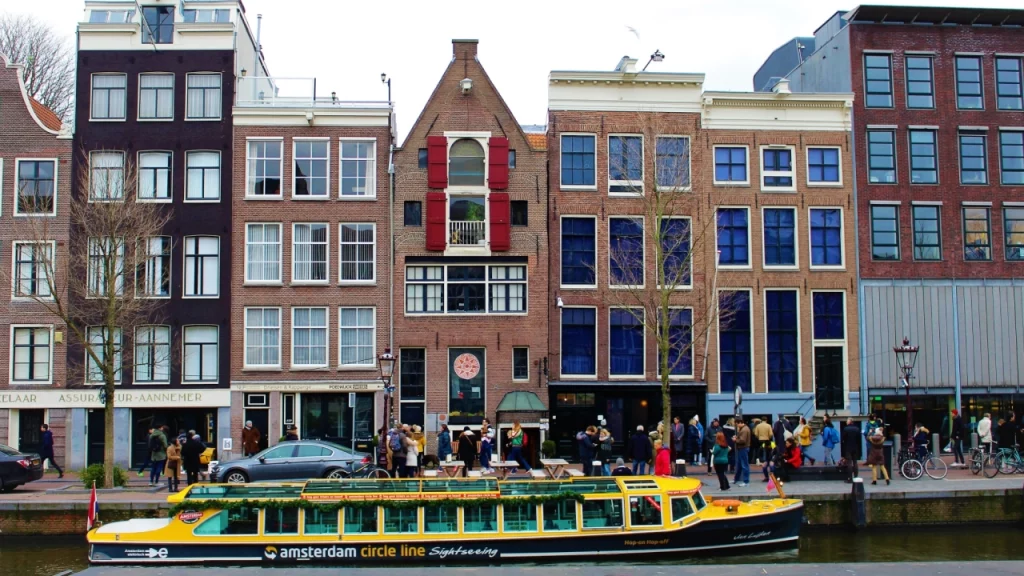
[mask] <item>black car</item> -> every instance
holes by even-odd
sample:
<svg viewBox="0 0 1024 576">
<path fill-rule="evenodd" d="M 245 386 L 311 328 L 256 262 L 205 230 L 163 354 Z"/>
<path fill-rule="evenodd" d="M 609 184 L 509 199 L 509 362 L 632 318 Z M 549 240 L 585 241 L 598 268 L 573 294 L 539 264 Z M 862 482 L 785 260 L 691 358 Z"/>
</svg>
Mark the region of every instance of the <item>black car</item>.
<svg viewBox="0 0 1024 576">
<path fill-rule="evenodd" d="M 8 446 L 0 444 L 0 492 L 9 492 L 21 485 L 42 478 L 44 471 L 41 457 L 37 454 L 25 454 Z"/>
<path fill-rule="evenodd" d="M 371 456 L 333 443 L 321 441 L 286 441 L 266 449 L 252 457 L 226 462 L 211 462 L 209 469 L 211 482 L 239 483 L 267 481 L 304 480 L 314 478 L 328 478 L 335 479 L 347 477 L 353 470 L 371 462 Z"/>
</svg>

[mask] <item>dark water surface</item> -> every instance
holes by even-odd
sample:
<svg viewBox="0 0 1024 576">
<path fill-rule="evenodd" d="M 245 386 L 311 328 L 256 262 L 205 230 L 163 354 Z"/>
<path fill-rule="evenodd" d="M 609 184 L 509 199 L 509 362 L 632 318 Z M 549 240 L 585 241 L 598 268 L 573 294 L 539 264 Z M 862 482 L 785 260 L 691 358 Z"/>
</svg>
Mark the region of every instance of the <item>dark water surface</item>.
<svg viewBox="0 0 1024 576">
<path fill-rule="evenodd" d="M 853 532 L 845 529 L 805 526 L 797 549 L 789 549 L 777 552 L 695 558 L 682 558 L 652 562 L 660 564 L 742 564 L 875 562 L 1024 560 L 1024 528 L 1017 526 L 966 526 L 923 528 L 877 528 Z M 84 537 L 0 537 L 0 573 L 21 576 L 53 576 L 68 571 L 78 572 L 88 566 Z M 140 576 L 155 575 L 160 569 L 149 567 L 135 570 Z M 301 574 L 302 568 L 283 568 L 290 573 Z"/>
</svg>

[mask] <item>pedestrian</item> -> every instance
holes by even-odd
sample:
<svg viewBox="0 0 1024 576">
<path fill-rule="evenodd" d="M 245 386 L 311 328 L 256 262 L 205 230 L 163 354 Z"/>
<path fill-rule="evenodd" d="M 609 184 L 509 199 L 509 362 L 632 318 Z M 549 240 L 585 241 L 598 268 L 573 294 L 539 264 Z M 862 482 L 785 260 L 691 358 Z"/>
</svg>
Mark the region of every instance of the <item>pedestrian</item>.
<svg viewBox="0 0 1024 576">
<path fill-rule="evenodd" d="M 632 474 L 637 475 L 645 475 L 647 463 L 652 459 L 652 449 L 651 442 L 642 425 L 638 425 L 636 431 L 630 439 L 629 447 L 629 451 L 632 462 Z"/>
<path fill-rule="evenodd" d="M 868 449 L 867 464 L 871 467 L 872 473 L 872 485 L 877 485 L 878 473 L 880 468 L 887 485 L 890 485 L 890 477 L 885 465 L 883 449 L 884 439 L 882 428 L 876 428 L 872 435 L 868 437 L 869 445 Z"/>
<path fill-rule="evenodd" d="M 657 440 L 654 444 L 655 457 L 654 474 L 657 475 L 671 475 L 670 456 L 670 452 L 667 447 L 664 446 L 661 440 Z"/>
<path fill-rule="evenodd" d="M 962 417 L 957 409 L 952 409 L 952 422 L 950 434 L 952 451 L 954 455 L 954 462 L 952 467 L 965 467 L 966 465 L 963 453 L 963 445 L 964 427 Z"/>
<path fill-rule="evenodd" d="M 477 448 L 475 436 L 468 426 L 465 426 L 458 441 L 457 451 L 460 459 L 464 465 L 462 474 L 465 478 L 470 470 L 471 472 L 477 456 Z"/>
<path fill-rule="evenodd" d="M 722 431 L 719 421 L 716 417 L 711 422 L 704 435 L 703 454 L 707 464 L 707 475 L 711 476 L 713 463 L 711 456 L 714 447 L 717 442 L 717 434 Z M 726 465 L 728 465 L 728 453 L 726 456 Z M 726 447 L 729 447 L 727 442 Z"/>
<path fill-rule="evenodd" d="M 766 462 L 761 469 L 764 476 L 763 482 L 769 482 L 769 472 L 775 474 L 781 485 L 790 480 L 791 476 L 791 472 L 798 470 L 802 464 L 802 460 L 801 449 L 795 436 L 790 436 L 785 441 L 784 447 L 781 454 L 776 456 L 771 462 Z"/>
<path fill-rule="evenodd" d="M 188 485 L 197 484 L 201 464 L 200 457 L 205 448 L 197 433 L 181 448 L 181 454 L 182 462 L 186 472 L 186 478 Z"/>
<path fill-rule="evenodd" d="M 794 436 L 798 439 L 798 444 L 800 448 L 802 460 L 802 463 L 809 459 L 812 465 L 816 464 L 816 460 L 808 455 L 806 451 L 810 448 L 812 441 L 812 431 L 808 425 L 805 417 L 800 417 L 800 423 L 794 432 Z"/>
<path fill-rule="evenodd" d="M 977 431 L 979 438 L 979 442 L 984 449 L 985 452 L 991 453 L 993 448 L 992 427 L 991 417 L 990 413 L 984 413 L 982 418 L 977 425 Z"/>
<path fill-rule="evenodd" d="M 438 444 L 438 458 L 440 462 L 445 462 L 449 460 L 452 454 L 451 435 L 447 424 L 442 424 L 441 429 L 437 436 Z"/>
<path fill-rule="evenodd" d="M 823 462 L 826 465 L 836 466 L 836 462 L 832 454 L 832 450 L 839 444 L 839 435 L 833 426 L 830 418 L 826 415 L 823 420 L 823 426 L 821 434 L 822 440 L 822 445 L 824 453 Z"/>
<path fill-rule="evenodd" d="M 611 472 L 611 476 L 629 476 L 633 475 L 631 469 L 625 465 L 625 461 L 622 457 L 617 458 L 615 464 L 615 468 Z"/>
<path fill-rule="evenodd" d="M 262 434 L 258 428 L 254 427 L 251 420 L 247 420 L 244 425 L 241 434 L 243 454 L 247 457 L 251 457 L 259 451 L 259 446 Z"/>
<path fill-rule="evenodd" d="M 700 451 L 700 432 L 697 426 L 697 420 L 694 418 L 689 421 L 687 428 L 687 433 L 685 437 L 685 460 L 692 464 L 698 463 Z"/>
<path fill-rule="evenodd" d="M 597 430 L 595 426 L 591 425 L 584 431 L 577 434 L 578 450 L 585 477 L 593 475 L 593 468 L 592 464 L 596 451 L 594 440 L 597 434 Z"/>
<path fill-rule="evenodd" d="M 855 424 L 852 418 L 847 418 L 846 425 L 841 434 L 841 451 L 843 459 L 845 462 L 847 477 L 845 483 L 852 483 L 852 479 L 859 475 L 857 465 L 861 455 L 861 449 L 862 435 L 860 430 Z"/>
<path fill-rule="evenodd" d="M 776 453 L 781 455 L 785 449 L 785 441 L 787 437 L 792 435 L 792 431 L 791 424 L 785 419 L 783 414 L 778 414 L 778 417 L 776 421 L 773 425 L 773 436 L 776 448 Z"/>
<path fill-rule="evenodd" d="M 773 430 L 772 425 L 766 421 L 755 418 L 753 421 L 753 434 L 757 441 L 756 449 L 757 463 L 760 464 L 771 459 L 772 448 Z"/>
<path fill-rule="evenodd" d="M 728 466 L 728 457 L 730 450 L 728 443 L 723 432 L 716 432 L 715 441 L 712 450 L 710 460 L 712 462 L 720 484 L 720 490 L 725 491 L 730 489 L 726 474 Z"/>
<path fill-rule="evenodd" d="M 687 429 L 683 426 L 679 417 L 678 416 L 673 419 L 671 427 L 671 447 L 676 456 L 689 459 L 685 455 L 685 444 L 684 440 L 686 435 Z"/>
<path fill-rule="evenodd" d="M 884 428 L 882 421 L 874 413 L 870 413 L 864 429 L 864 437 L 866 438 L 873 434 L 877 428 Z"/>
<path fill-rule="evenodd" d="M 525 472 L 529 473 L 532 469 L 524 457 L 522 451 L 526 441 L 525 433 L 522 429 L 519 420 L 514 420 L 512 429 L 507 434 L 509 442 L 510 450 L 509 458 L 515 461 L 524 468 Z M 513 468 L 512 473 L 516 473 L 519 468 Z"/>
<path fill-rule="evenodd" d="M 602 476 L 611 476 L 611 471 L 610 462 L 614 439 L 611 434 L 607 429 L 602 428 L 599 433 L 598 442 L 598 450 L 599 454 L 598 458 L 602 463 Z"/>
<path fill-rule="evenodd" d="M 44 464 L 49 460 L 50 464 L 58 471 L 58 479 L 63 478 L 64 474 L 61 468 L 55 460 L 54 451 L 53 433 L 49 429 L 48 424 L 41 424 L 41 446 L 40 453 L 41 459 Z"/>
<path fill-rule="evenodd" d="M 735 421 L 736 425 L 736 435 L 734 439 L 736 455 L 735 457 L 736 467 L 736 472 L 734 478 L 734 484 L 741 487 L 746 486 L 749 482 L 750 469 L 749 452 L 751 441 L 751 432 L 741 417 L 736 417 Z"/>
<path fill-rule="evenodd" d="M 495 440 L 495 431 L 490 426 L 490 421 L 485 417 L 482 422 L 480 433 L 480 445 L 479 458 L 481 467 L 484 473 L 493 474 L 495 470 L 491 467 L 491 463 L 493 452 L 493 448 Z"/>
<path fill-rule="evenodd" d="M 160 477 L 165 467 L 167 443 L 166 436 L 161 428 L 154 428 L 148 440 L 148 446 L 150 453 L 150 459 L 152 463 L 149 485 L 152 486 L 159 485 L 160 481 Z"/>
<path fill-rule="evenodd" d="M 397 472 L 398 472 L 397 454 L 400 450 L 398 432 L 394 427 L 388 430 L 385 439 L 385 445 L 387 469 L 394 478 L 398 478 Z"/>
<path fill-rule="evenodd" d="M 919 422 L 915 426 L 913 440 L 915 452 L 919 460 L 923 463 L 924 459 L 928 452 L 928 448 L 930 436 L 930 431 Z"/>
<path fill-rule="evenodd" d="M 284 441 L 299 441 L 298 430 L 295 425 L 291 425 L 286 431 Z"/>
<path fill-rule="evenodd" d="M 144 475 L 145 471 L 150 469 L 152 465 L 151 452 L 147 444 L 147 448 L 144 461 L 140 467 L 138 471 L 138 477 L 142 477 Z M 152 435 L 155 429 L 154 425 L 147 428 L 147 443 L 148 445 L 148 440 Z"/>
<path fill-rule="evenodd" d="M 730 448 L 732 449 L 729 454 L 729 473 L 735 473 L 735 455 L 736 451 L 735 442 L 735 437 L 736 431 L 734 418 L 730 417 L 723 426 L 722 429 Z"/>
<path fill-rule="evenodd" d="M 697 449 L 692 462 L 702 463 L 701 456 L 702 458 L 702 450 L 705 434 L 705 430 L 699 419 L 699 415 L 694 415 L 692 419 L 697 430 Z"/>
<path fill-rule="evenodd" d="M 178 438 L 174 438 L 168 446 L 165 473 L 167 477 L 169 493 L 178 491 L 180 475 L 181 455 L 182 448 Z"/>
<path fill-rule="evenodd" d="M 410 427 L 405 439 L 406 447 L 405 473 L 407 478 L 414 478 L 418 477 L 419 467 L 419 448 L 420 444 L 419 440 L 416 436 L 416 428 Z"/>
<path fill-rule="evenodd" d="M 407 468 L 409 445 L 408 441 L 412 433 L 410 424 L 400 424 L 398 437 L 399 443 L 399 448 L 397 461 L 399 477 L 410 478 Z"/>
<path fill-rule="evenodd" d="M 185 429 L 179 429 L 179 432 L 177 438 L 180 446 L 184 446 L 188 439 Z"/>
</svg>

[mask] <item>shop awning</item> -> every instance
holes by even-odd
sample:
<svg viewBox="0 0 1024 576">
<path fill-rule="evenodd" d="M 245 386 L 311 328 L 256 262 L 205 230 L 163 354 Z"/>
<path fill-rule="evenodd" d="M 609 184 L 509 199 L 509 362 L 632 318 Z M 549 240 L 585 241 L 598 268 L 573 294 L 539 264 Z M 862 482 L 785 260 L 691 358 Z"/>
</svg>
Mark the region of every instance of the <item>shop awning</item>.
<svg viewBox="0 0 1024 576">
<path fill-rule="evenodd" d="M 514 391 L 506 394 L 497 407 L 497 412 L 543 412 L 548 410 L 540 399 L 534 392 L 520 391 Z"/>
</svg>

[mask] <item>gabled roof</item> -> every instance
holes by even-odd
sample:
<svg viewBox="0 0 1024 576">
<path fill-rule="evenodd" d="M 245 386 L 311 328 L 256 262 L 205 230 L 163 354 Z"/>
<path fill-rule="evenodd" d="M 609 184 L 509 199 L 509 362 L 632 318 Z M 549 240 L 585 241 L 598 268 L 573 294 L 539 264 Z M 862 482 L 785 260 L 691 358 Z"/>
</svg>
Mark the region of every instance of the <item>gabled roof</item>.
<svg viewBox="0 0 1024 576">
<path fill-rule="evenodd" d="M 527 132 L 525 135 L 528 143 L 530 144 L 531 148 L 538 151 L 542 151 L 547 149 L 546 137 L 546 133 L 539 133 Z"/>
<path fill-rule="evenodd" d="M 32 108 L 40 122 L 47 128 L 51 130 L 59 131 L 63 123 L 57 114 L 34 98 L 33 97 L 29 97 Z"/>
</svg>

